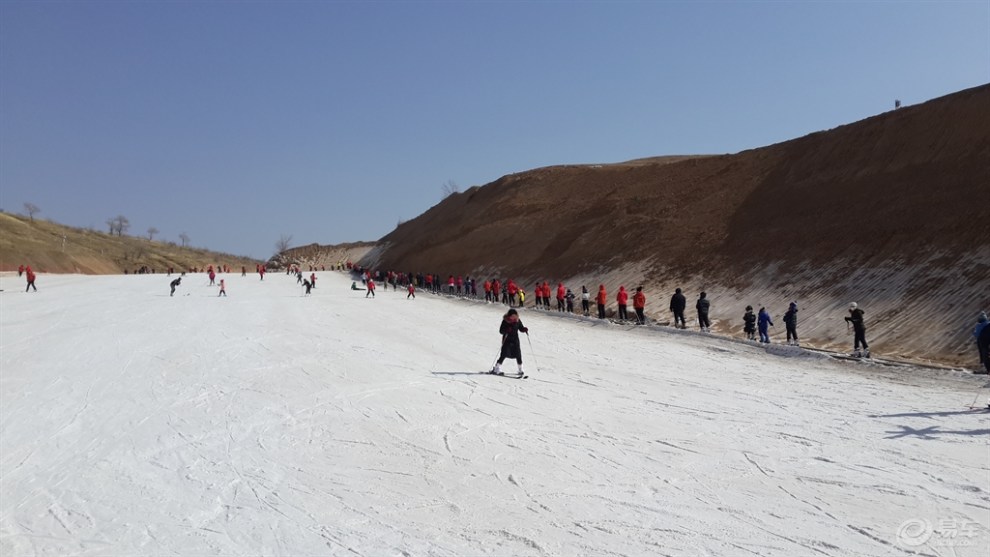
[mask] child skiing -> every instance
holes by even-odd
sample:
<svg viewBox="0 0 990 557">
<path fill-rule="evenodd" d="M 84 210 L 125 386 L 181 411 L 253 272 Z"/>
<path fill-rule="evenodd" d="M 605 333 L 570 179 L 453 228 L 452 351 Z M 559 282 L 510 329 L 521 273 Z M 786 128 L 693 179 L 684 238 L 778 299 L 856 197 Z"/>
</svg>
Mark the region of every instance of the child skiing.
<svg viewBox="0 0 990 557">
<path fill-rule="evenodd" d="M 410 282 L 407 288 L 407 300 L 411 298 L 415 300 L 415 288 L 414 283 Z"/>
<path fill-rule="evenodd" d="M 312 283 L 310 283 L 308 279 L 304 279 L 303 281 L 303 285 L 305 289 L 305 291 L 304 295 L 309 296 L 307 295 L 311 295 Z"/>
<path fill-rule="evenodd" d="M 506 358 L 513 358 L 517 361 L 518 367 L 518 374 L 521 378 L 524 374 L 521 352 L 521 346 L 519 336 L 519 332 L 528 334 L 528 329 L 522 323 L 515 309 L 510 309 L 504 316 L 499 331 L 502 336 L 502 344 L 499 358 L 491 373 L 499 375 L 504 375 L 501 366 Z"/>
<path fill-rule="evenodd" d="M 25 270 L 26 274 L 26 278 L 27 284 L 25 292 L 29 292 L 32 288 L 37 293 L 37 289 L 35 285 L 36 276 L 31 267 L 27 266 Z"/>
<path fill-rule="evenodd" d="M 219 297 L 220 296 L 227 297 L 226 291 L 225 288 L 225 280 L 221 279 L 219 284 L 220 290 L 218 296 Z"/>
<path fill-rule="evenodd" d="M 854 335 L 854 357 L 869 357 L 870 353 L 865 337 L 865 330 L 864 311 L 858 308 L 858 304 L 854 302 L 850 304 L 850 316 L 845 317 L 845 321 L 852 324 Z M 859 350 L 862 343 L 862 351 Z"/>
<path fill-rule="evenodd" d="M 366 284 L 367 288 L 366 299 L 369 295 L 374 298 L 375 296 L 375 284 L 373 280 L 369 278 Z"/>
<path fill-rule="evenodd" d="M 773 325 L 770 315 L 764 307 L 760 308 L 758 318 L 758 325 L 760 338 L 760 342 L 763 343 L 769 344 L 770 342 L 768 331 L 769 327 Z"/>
<path fill-rule="evenodd" d="M 791 302 L 788 310 L 784 315 L 783 319 L 786 327 L 787 341 L 788 345 L 799 346 L 797 331 L 797 319 L 796 315 L 798 311 L 796 302 Z"/>
<path fill-rule="evenodd" d="M 744 332 L 746 335 L 747 340 L 755 340 L 756 324 L 757 318 L 753 311 L 753 307 L 749 304 L 746 308 L 746 312 L 743 317 L 744 325 Z"/>
<path fill-rule="evenodd" d="M 176 287 L 180 285 L 181 281 L 181 277 L 179 277 L 170 282 L 170 286 L 171 290 L 170 293 L 170 297 L 173 296 L 175 291 Z"/>
</svg>

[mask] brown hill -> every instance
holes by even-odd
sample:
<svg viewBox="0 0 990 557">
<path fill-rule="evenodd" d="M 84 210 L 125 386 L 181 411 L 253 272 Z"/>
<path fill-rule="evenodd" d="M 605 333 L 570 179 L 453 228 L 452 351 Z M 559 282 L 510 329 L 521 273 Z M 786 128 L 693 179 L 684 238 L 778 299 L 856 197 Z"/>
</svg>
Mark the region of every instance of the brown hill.
<svg viewBox="0 0 990 557">
<path fill-rule="evenodd" d="M 270 268 L 278 268 L 283 269 L 289 265 L 299 265 L 302 269 L 324 266 L 328 269 L 336 265 L 359 261 L 377 245 L 373 242 L 354 242 L 331 245 L 323 245 L 315 243 L 304 246 L 290 248 L 272 257 L 266 265 Z"/>
<path fill-rule="evenodd" d="M 0 271 L 15 271 L 19 265 L 30 265 L 38 272 L 55 273 L 111 274 L 136 271 L 142 267 L 162 273 L 169 267 L 184 270 L 194 267 L 201 268 L 211 265 L 229 265 L 232 269 L 245 266 L 252 272 L 257 261 L 249 258 L 199 249 L 178 246 L 172 243 L 129 236 L 112 236 L 103 232 L 66 226 L 45 220 L 30 220 L 26 217 L 0 212 Z"/>
<path fill-rule="evenodd" d="M 383 238 L 364 263 L 390 268 L 473 275 L 497 273 L 530 282 L 539 279 L 564 280 L 571 288 L 604 282 L 612 293 L 621 284 L 645 284 L 654 316 L 663 317 L 666 299 L 675 285 L 683 286 L 690 295 L 706 288 L 713 298 L 718 329 L 738 333 L 745 304 L 765 304 L 778 317 L 790 299 L 799 301 L 803 334 L 818 346 L 847 348 L 850 342 L 842 318 L 850 300 L 866 308 L 875 351 L 911 359 L 971 365 L 974 357 L 968 333 L 979 310 L 990 306 L 990 239 L 990 84 L 797 139 L 732 155 L 632 161 L 624 164 L 547 167 L 505 176 L 490 184 L 453 195 Z"/>
</svg>

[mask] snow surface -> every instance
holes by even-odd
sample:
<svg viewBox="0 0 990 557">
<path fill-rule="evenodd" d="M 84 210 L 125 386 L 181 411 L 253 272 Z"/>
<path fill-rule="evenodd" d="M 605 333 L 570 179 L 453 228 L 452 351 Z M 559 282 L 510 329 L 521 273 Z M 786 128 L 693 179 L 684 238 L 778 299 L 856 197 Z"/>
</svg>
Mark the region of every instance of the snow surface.
<svg viewBox="0 0 990 557">
<path fill-rule="evenodd" d="M 24 294 L 22 280 L 5 274 L 0 284 L 0 555 L 86 554 L 447 555 L 775 555 L 785 556 L 986 555 L 990 548 L 990 413 L 968 410 L 985 382 L 978 377 L 844 363 L 673 331 L 636 329 L 524 311 L 533 344 L 523 343 L 529 380 L 480 375 L 495 358 L 502 307 L 380 290 L 375 300 L 350 290 L 348 276 L 326 272 L 309 298 L 287 275 L 226 275 L 229 298 L 219 298 L 203 275 L 190 275 L 170 299 L 167 276 L 39 276 L 39 293 Z M 929 524 L 938 532 L 922 545 L 906 545 L 897 535 L 903 525 Z M 955 524 L 957 537 L 942 537 Z"/>
</svg>

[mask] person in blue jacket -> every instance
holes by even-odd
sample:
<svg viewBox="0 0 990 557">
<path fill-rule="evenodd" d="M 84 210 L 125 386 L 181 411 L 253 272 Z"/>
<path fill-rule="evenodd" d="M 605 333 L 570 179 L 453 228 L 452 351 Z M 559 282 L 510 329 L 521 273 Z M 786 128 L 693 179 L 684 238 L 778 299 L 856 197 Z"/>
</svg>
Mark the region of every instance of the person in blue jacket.
<svg viewBox="0 0 990 557">
<path fill-rule="evenodd" d="M 981 336 L 985 329 L 990 329 L 987 313 L 982 311 L 972 334 L 976 340 L 981 364 L 984 366 L 985 370 L 975 372 L 982 374 L 986 374 L 990 373 L 990 354 L 988 354 L 988 348 L 986 340 L 981 343 Z"/>
<path fill-rule="evenodd" d="M 758 326 L 761 343 L 770 343 L 768 328 L 774 325 L 771 319 L 770 315 L 764 307 L 761 307 L 758 316 Z"/>
</svg>

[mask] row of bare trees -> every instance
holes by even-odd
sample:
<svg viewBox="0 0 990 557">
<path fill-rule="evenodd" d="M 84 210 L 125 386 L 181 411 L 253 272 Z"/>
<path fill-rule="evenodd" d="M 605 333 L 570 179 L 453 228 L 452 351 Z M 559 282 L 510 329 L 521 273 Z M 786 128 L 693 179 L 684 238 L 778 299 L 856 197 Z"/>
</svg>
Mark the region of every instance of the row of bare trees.
<svg viewBox="0 0 990 557">
<path fill-rule="evenodd" d="M 129 219 L 123 215 L 109 218 L 106 221 L 110 235 L 114 235 L 121 236 L 129 230 L 131 225 Z M 25 202 L 23 206 L 32 223 L 35 215 L 42 211 L 35 203 Z M 155 236 L 160 233 L 160 230 L 153 226 L 148 228 L 146 232 L 148 239 L 153 241 Z M 190 238 L 187 233 L 183 232 L 179 234 L 179 238 L 183 247 L 187 247 L 190 242 Z"/>
</svg>

